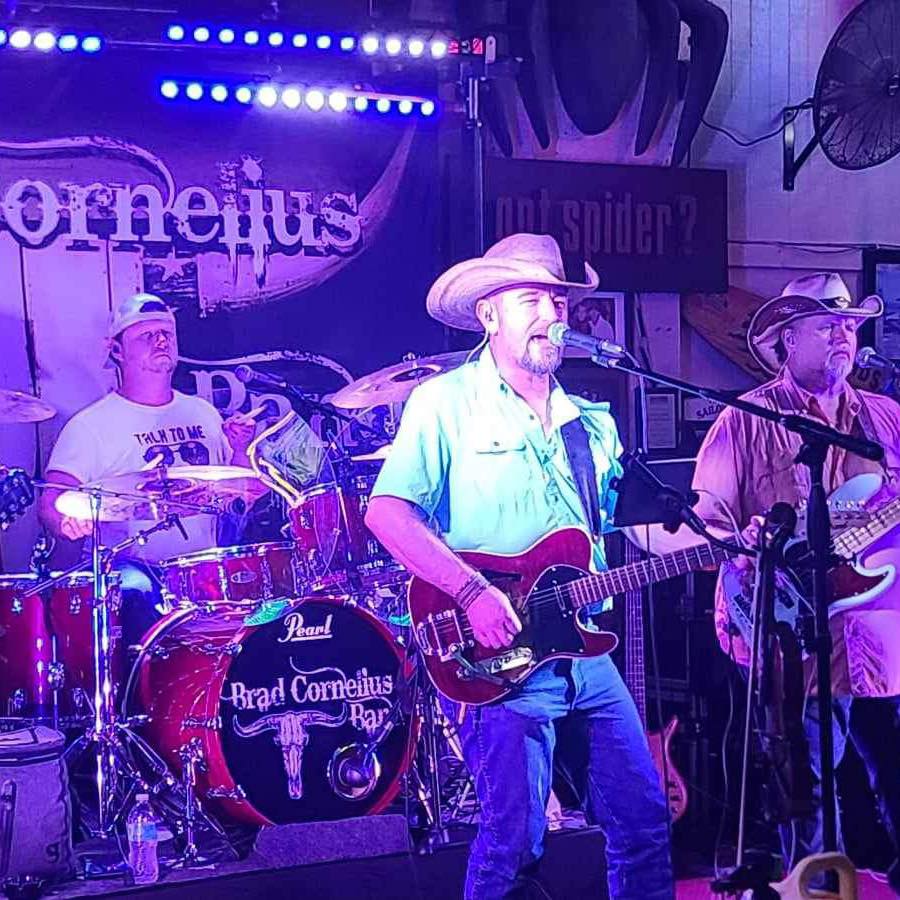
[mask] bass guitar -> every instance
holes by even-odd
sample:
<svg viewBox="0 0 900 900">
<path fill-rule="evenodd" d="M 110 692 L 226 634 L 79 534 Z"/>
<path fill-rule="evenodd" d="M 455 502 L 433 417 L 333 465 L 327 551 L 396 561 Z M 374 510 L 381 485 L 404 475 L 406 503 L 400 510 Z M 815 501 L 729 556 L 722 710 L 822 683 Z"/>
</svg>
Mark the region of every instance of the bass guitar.
<svg viewBox="0 0 900 900">
<path fill-rule="evenodd" d="M 829 616 L 853 610 L 872 609 L 900 609 L 900 598 L 896 589 L 897 574 L 900 563 L 900 497 L 895 497 L 871 507 L 865 505 L 866 495 L 874 495 L 881 484 L 880 478 L 869 475 L 860 475 L 841 486 L 829 498 L 834 536 L 832 542 L 832 565 L 828 573 L 830 593 Z M 801 539 L 788 545 L 784 553 L 790 569 L 778 572 L 776 578 L 775 619 L 795 629 L 801 616 L 813 614 L 805 541 Z M 752 571 L 738 569 L 733 562 L 726 562 L 721 569 L 721 584 L 732 625 L 749 646 L 752 630 Z"/>
<path fill-rule="evenodd" d="M 459 555 L 509 597 L 524 626 L 510 647 L 497 650 L 478 644 L 465 614 L 447 594 L 416 576 L 411 579 L 408 598 L 414 636 L 434 686 L 449 699 L 478 706 L 505 697 L 543 663 L 562 658 L 594 657 L 612 651 L 619 641 L 614 631 L 585 629 L 576 613 L 610 597 L 701 568 L 715 566 L 730 555 L 726 551 L 704 544 L 594 574 L 589 573 L 591 542 L 587 533 L 577 528 L 566 528 L 551 532 L 521 554 L 504 555 L 481 552 L 463 552 Z"/>
<path fill-rule="evenodd" d="M 624 594 L 625 622 L 625 682 L 633 698 L 646 733 L 652 756 L 660 777 L 660 783 L 667 798 L 672 822 L 680 819 L 687 810 L 688 802 L 687 787 L 671 756 L 671 743 L 679 724 L 677 716 L 673 716 L 660 733 L 647 730 L 647 710 L 644 641 L 643 593 L 639 590 L 632 590 Z M 625 559 L 633 563 L 641 559 L 640 552 L 631 542 L 625 541 Z"/>
</svg>

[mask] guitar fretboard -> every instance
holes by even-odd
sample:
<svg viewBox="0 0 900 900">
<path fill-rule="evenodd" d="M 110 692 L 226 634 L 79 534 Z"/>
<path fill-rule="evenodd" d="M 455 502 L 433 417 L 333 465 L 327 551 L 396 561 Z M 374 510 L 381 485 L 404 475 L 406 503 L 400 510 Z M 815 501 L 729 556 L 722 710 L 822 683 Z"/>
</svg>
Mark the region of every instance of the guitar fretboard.
<svg viewBox="0 0 900 900">
<path fill-rule="evenodd" d="M 833 543 L 835 552 L 840 556 L 849 559 L 889 531 L 900 522 L 900 496 L 886 503 L 878 509 L 872 512 L 866 524 L 848 529 L 835 538 Z"/>
<path fill-rule="evenodd" d="M 640 589 L 650 584 L 687 573 L 704 567 L 717 565 L 731 556 L 730 552 L 708 544 L 701 544 L 661 556 L 653 556 L 646 560 L 615 568 L 601 573 L 589 575 L 567 583 L 560 588 L 566 593 L 566 600 L 577 610 L 609 597 Z"/>
</svg>

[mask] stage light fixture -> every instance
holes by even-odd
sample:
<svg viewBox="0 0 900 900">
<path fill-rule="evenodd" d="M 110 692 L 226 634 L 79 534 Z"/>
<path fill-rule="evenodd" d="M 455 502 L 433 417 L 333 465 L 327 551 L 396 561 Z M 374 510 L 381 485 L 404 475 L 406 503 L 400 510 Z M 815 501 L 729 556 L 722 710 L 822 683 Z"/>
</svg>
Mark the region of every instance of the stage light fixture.
<svg viewBox="0 0 900 900">
<path fill-rule="evenodd" d="M 321 34 L 316 37 L 316 47 L 321 50 L 325 50 L 330 49 L 332 42 L 331 36 L 326 34 Z"/>
<path fill-rule="evenodd" d="M 368 34 L 363 37 L 360 45 L 364 53 L 370 55 L 374 55 L 378 50 L 380 45 L 379 38 L 373 34 Z"/>
<path fill-rule="evenodd" d="M 388 55 L 395 56 L 401 52 L 403 44 L 400 38 L 393 35 L 386 38 L 384 46 Z"/>
<path fill-rule="evenodd" d="M 435 59 L 442 59 L 448 54 L 448 43 L 442 39 L 436 39 L 431 41 L 430 48 L 431 56 Z"/>
<path fill-rule="evenodd" d="M 259 103 L 266 108 L 270 108 L 274 107 L 278 100 L 278 93 L 275 87 L 271 85 L 264 85 L 257 90 L 256 98 Z"/>
<path fill-rule="evenodd" d="M 376 108 L 379 113 L 387 113 L 390 109 L 391 104 L 389 99 L 381 97 L 377 99 L 376 104 Z"/>
<path fill-rule="evenodd" d="M 234 96 L 237 101 L 243 104 L 249 104 L 253 98 L 252 90 L 246 86 L 241 86 L 236 89 Z"/>
<path fill-rule="evenodd" d="M 412 111 L 413 107 L 413 102 L 407 99 L 403 99 L 398 102 L 398 108 L 399 112 L 405 115 L 409 115 Z"/>
<path fill-rule="evenodd" d="M 331 109 L 336 112 L 342 112 L 346 110 L 348 106 L 348 97 L 343 91 L 334 91 L 329 94 L 328 100 L 328 104 Z"/>
<path fill-rule="evenodd" d="M 308 36 L 304 33 L 296 33 L 292 39 L 292 43 L 295 48 L 302 49 L 308 45 Z"/>
<path fill-rule="evenodd" d="M 34 36 L 33 43 L 34 48 L 43 52 L 47 52 L 55 48 L 57 42 L 55 35 L 47 31 L 41 31 Z"/>
<path fill-rule="evenodd" d="M 78 47 L 78 39 L 76 35 L 72 34 L 63 34 L 58 38 L 57 45 L 58 49 L 63 52 L 70 52 L 76 50 Z"/>
<path fill-rule="evenodd" d="M 255 30 L 250 30 L 244 33 L 243 38 L 244 43 L 250 46 L 258 45 L 260 38 L 259 32 Z"/>
<path fill-rule="evenodd" d="M 32 39 L 31 33 L 25 29 L 16 29 L 10 34 L 9 41 L 10 46 L 16 49 L 26 49 L 31 45 Z"/>
<path fill-rule="evenodd" d="M 369 105 L 369 101 L 367 97 L 363 96 L 356 96 L 354 100 L 354 106 L 355 110 L 359 112 L 363 112 L 367 110 Z"/>
<path fill-rule="evenodd" d="M 201 43 L 207 42 L 210 37 L 210 30 L 205 26 L 199 26 L 193 30 L 193 38 L 196 42 Z"/>
<path fill-rule="evenodd" d="M 193 82 L 188 84 L 185 90 L 185 93 L 188 98 L 195 101 L 199 100 L 203 97 L 204 91 L 203 86 L 197 82 Z"/>
<path fill-rule="evenodd" d="M 218 33 L 218 39 L 220 43 L 226 44 L 232 44 L 235 39 L 235 33 L 233 29 L 229 28 L 222 28 Z"/>
<path fill-rule="evenodd" d="M 213 100 L 221 103 L 228 99 L 228 90 L 226 86 L 222 84 L 215 84 L 210 91 L 210 95 Z"/>
<path fill-rule="evenodd" d="M 276 48 L 281 47 L 284 43 L 284 35 L 280 32 L 273 32 L 268 35 L 268 42 L 271 47 Z"/>
<path fill-rule="evenodd" d="M 424 100 L 420 105 L 420 111 L 423 116 L 430 116 L 434 114 L 435 110 L 435 106 L 434 102 L 429 100 Z"/>
<path fill-rule="evenodd" d="M 102 41 L 98 36 L 90 35 L 82 39 L 81 46 L 82 51 L 92 54 L 98 52 L 102 46 Z"/>
<path fill-rule="evenodd" d="M 413 38 L 409 40 L 407 47 L 409 55 L 414 58 L 419 58 L 425 53 L 425 42 L 420 38 Z"/>
<path fill-rule="evenodd" d="M 180 41 L 184 39 L 185 35 L 185 28 L 179 24 L 173 24 L 168 27 L 166 34 L 167 38 L 172 41 Z"/>
<path fill-rule="evenodd" d="M 161 83 L 160 90 L 161 95 L 167 99 L 173 99 L 177 97 L 180 89 L 177 83 L 170 80 L 166 80 Z"/>
<path fill-rule="evenodd" d="M 349 52 L 353 50 L 356 45 L 356 39 L 352 36 L 343 36 L 340 40 L 339 45 L 341 50 L 345 52 Z"/>
<path fill-rule="evenodd" d="M 291 109 L 296 109 L 301 105 L 302 99 L 302 95 L 299 89 L 295 87 L 288 87 L 281 92 L 281 101 L 286 108 Z"/>
<path fill-rule="evenodd" d="M 321 90 L 315 89 L 310 89 L 305 96 L 305 100 L 307 107 L 316 112 L 322 110 L 325 104 L 325 95 Z"/>
</svg>

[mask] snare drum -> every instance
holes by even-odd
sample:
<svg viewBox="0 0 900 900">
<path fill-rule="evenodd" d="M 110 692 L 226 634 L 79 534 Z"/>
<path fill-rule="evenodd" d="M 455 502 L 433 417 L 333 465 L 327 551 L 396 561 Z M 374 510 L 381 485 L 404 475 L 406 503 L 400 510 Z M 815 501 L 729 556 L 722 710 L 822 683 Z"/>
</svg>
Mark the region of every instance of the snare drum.
<svg viewBox="0 0 900 900">
<path fill-rule="evenodd" d="M 364 519 L 376 475 L 356 474 L 349 477 L 340 485 L 317 485 L 302 493 L 298 505 L 289 511 L 291 533 L 296 541 L 304 569 L 308 573 L 310 590 L 323 592 L 373 588 L 401 583 L 408 574 L 365 526 Z"/>
<path fill-rule="evenodd" d="M 414 742 L 411 724 L 400 715 L 399 684 L 410 676 L 409 662 L 387 628 L 371 614 L 342 599 L 319 597 L 312 599 L 275 601 L 252 612 L 232 605 L 210 613 L 186 606 L 169 614 L 149 631 L 125 692 L 129 708 L 149 715 L 145 737 L 177 773 L 184 767 L 180 751 L 193 741 L 204 762 L 198 773 L 197 792 L 227 819 L 258 825 L 342 818 L 381 811 L 396 794 Z"/>
<path fill-rule="evenodd" d="M 0 575 L 0 713 L 39 719 L 52 719 L 55 713 L 64 719 L 87 714 L 94 697 L 92 622 L 94 583 L 92 573 L 82 572 L 66 576 L 39 593 L 25 596 L 42 581 L 32 574 Z M 118 685 L 122 672 L 119 576 L 110 574 L 108 595 L 113 683 Z"/>
<path fill-rule="evenodd" d="M 159 563 L 167 590 L 177 601 L 211 609 L 231 604 L 246 605 L 288 596 L 294 597 L 303 589 L 303 579 L 298 576 L 297 561 L 293 542 L 280 542 L 211 549 L 164 560 Z"/>
</svg>

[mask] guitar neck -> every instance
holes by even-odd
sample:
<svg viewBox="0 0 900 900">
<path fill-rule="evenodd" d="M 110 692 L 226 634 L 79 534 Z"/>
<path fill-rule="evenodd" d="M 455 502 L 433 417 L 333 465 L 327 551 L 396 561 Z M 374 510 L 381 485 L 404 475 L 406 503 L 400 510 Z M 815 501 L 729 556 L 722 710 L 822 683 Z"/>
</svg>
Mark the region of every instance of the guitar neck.
<svg viewBox="0 0 900 900">
<path fill-rule="evenodd" d="M 660 556 L 652 556 L 644 561 L 636 562 L 578 579 L 567 584 L 568 598 L 573 608 L 580 609 L 609 597 L 639 590 L 648 585 L 706 567 L 718 565 L 733 554 L 708 544 L 702 544 Z"/>
<path fill-rule="evenodd" d="M 647 725 L 644 649 L 643 596 L 641 591 L 629 591 L 624 595 L 625 615 L 625 682 L 633 698 L 642 723 L 646 731 Z M 625 558 L 629 563 L 640 561 L 640 552 L 631 542 L 625 541 Z"/>
<path fill-rule="evenodd" d="M 900 522 L 900 496 L 889 501 L 878 509 L 872 512 L 866 524 L 848 529 L 834 539 L 834 550 L 840 557 L 850 558 L 868 546 L 888 532 Z"/>
</svg>

